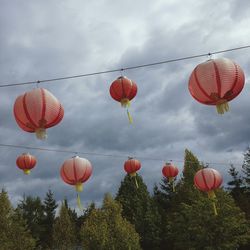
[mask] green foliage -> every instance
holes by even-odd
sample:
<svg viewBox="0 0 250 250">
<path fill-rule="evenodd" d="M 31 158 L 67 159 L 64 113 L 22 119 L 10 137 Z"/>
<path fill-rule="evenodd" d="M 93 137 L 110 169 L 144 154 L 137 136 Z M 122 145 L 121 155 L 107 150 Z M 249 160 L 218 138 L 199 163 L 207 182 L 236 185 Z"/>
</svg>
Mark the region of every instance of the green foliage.
<svg viewBox="0 0 250 250">
<path fill-rule="evenodd" d="M 216 249 L 234 249 L 245 243 L 249 240 L 249 226 L 244 214 L 235 204 L 232 198 L 223 190 L 216 191 L 217 197 L 218 216 L 213 215 L 212 202 L 205 193 L 201 192 L 194 187 L 193 182 L 194 173 L 203 167 L 200 165 L 198 159 L 190 151 L 186 150 L 185 155 L 184 171 L 183 176 L 176 188 L 177 192 L 172 201 L 173 208 L 174 208 L 168 216 L 167 229 L 168 227 L 168 237 L 172 243 L 172 249 L 205 249 L 209 250 Z"/>
<path fill-rule="evenodd" d="M 73 249 L 76 245 L 76 231 L 75 226 L 69 214 L 68 209 L 65 204 L 64 201 L 60 209 L 59 215 L 60 216 L 56 218 L 53 228 L 53 237 L 52 235 L 53 241 L 53 247 L 56 249 L 64 250 Z"/>
<path fill-rule="evenodd" d="M 2 190 L 0 194 L 0 209 L 1 213 L 0 214 L 0 250 L 21 250 L 25 249 L 30 250 L 35 249 L 35 241 L 32 237 L 29 231 L 25 222 L 19 213 L 14 211 L 11 205 L 6 192 Z"/>
<path fill-rule="evenodd" d="M 44 209 L 44 217 L 41 225 L 43 228 L 44 229 L 41 237 L 41 242 L 43 249 L 51 249 L 52 245 L 52 232 L 53 226 L 55 219 L 56 209 L 58 205 L 57 205 L 55 200 L 53 196 L 53 192 L 49 189 L 47 193 L 43 203 Z"/>
<path fill-rule="evenodd" d="M 17 209 L 20 214 L 27 223 L 29 230 L 31 231 L 32 237 L 36 239 L 37 244 L 37 248 L 41 246 L 42 244 L 42 237 L 44 234 L 45 230 L 43 226 L 43 222 L 45 218 L 44 213 L 44 207 L 40 198 L 39 197 L 35 197 L 27 196 L 29 197 L 24 197 L 23 199 L 18 205 Z"/>
<path fill-rule="evenodd" d="M 243 167 L 242 165 L 244 175 L 243 178 L 244 179 L 246 188 L 249 193 L 250 191 L 250 148 L 249 146 L 244 154 L 244 160 Z"/>
<path fill-rule="evenodd" d="M 104 199 L 102 209 L 94 209 L 92 208 L 90 213 L 82 227 L 81 232 L 84 249 L 91 250 L 114 250 L 118 249 L 123 250 L 137 250 L 141 249 L 139 243 L 139 236 L 136 232 L 134 228 L 129 222 L 122 218 L 122 209 L 120 204 L 113 200 L 110 195 L 106 195 Z"/>
<path fill-rule="evenodd" d="M 139 234 L 141 238 L 141 244 L 143 249 L 159 249 L 160 243 L 161 232 L 160 227 L 160 215 L 157 208 L 147 189 L 147 187 L 144 183 L 142 178 L 138 175 L 136 176 L 138 184 L 138 188 L 137 189 L 133 179 L 127 174 L 122 182 L 115 200 L 120 202 L 122 206 L 123 210 L 122 215 L 131 223 L 135 225 L 135 229 Z"/>
<path fill-rule="evenodd" d="M 245 243 L 250 240 L 249 228 L 244 213 L 242 213 L 238 207 L 236 207 L 232 199 L 228 194 L 221 190 L 217 192 L 217 198 L 218 216 L 214 216 L 211 202 L 205 195 L 194 200 L 192 204 L 180 203 L 177 211 L 172 213 L 170 222 L 169 223 L 170 235 L 169 235 L 174 245 L 173 249 L 191 249 L 212 250 L 216 249 L 227 250 L 236 249 L 241 244 Z"/>
</svg>

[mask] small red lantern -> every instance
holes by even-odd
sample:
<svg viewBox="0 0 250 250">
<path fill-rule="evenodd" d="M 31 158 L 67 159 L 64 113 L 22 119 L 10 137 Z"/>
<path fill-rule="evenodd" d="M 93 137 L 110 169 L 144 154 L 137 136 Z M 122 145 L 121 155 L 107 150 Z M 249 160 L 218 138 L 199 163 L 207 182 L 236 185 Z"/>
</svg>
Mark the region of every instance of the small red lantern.
<svg viewBox="0 0 250 250">
<path fill-rule="evenodd" d="M 28 175 L 30 174 L 30 170 L 34 168 L 36 164 L 37 160 L 36 160 L 35 156 L 29 154 L 29 153 L 25 153 L 21 155 L 16 159 L 16 163 L 17 167 L 21 169 L 22 171 L 23 169 L 24 174 Z"/>
<path fill-rule="evenodd" d="M 222 183 L 223 180 L 221 175 L 217 170 L 210 168 L 205 168 L 200 170 L 195 174 L 194 179 L 194 183 L 197 188 L 204 192 L 206 192 L 208 193 L 208 197 L 213 201 L 213 204 L 215 215 L 217 215 L 217 212 L 215 204 L 215 200 L 216 196 L 214 192 L 215 189 L 219 188 Z"/>
<path fill-rule="evenodd" d="M 244 86 L 245 78 L 243 70 L 234 62 L 229 59 L 223 58 L 218 59 L 212 59 L 198 65 L 193 71 L 190 77 L 189 82 L 189 90 L 194 99 L 201 103 L 208 105 L 216 105 L 217 111 L 220 115 L 229 110 L 228 102 L 230 101 L 240 94 Z"/>
<path fill-rule="evenodd" d="M 175 191 L 174 186 L 174 182 L 173 184 L 174 179 L 178 174 L 179 171 L 178 168 L 171 163 L 167 163 L 163 166 L 162 171 L 163 176 L 165 176 L 172 184 L 173 191 Z"/>
<path fill-rule="evenodd" d="M 78 157 L 79 156 L 76 156 L 72 158 L 65 161 L 62 166 L 60 172 L 61 177 L 64 182 L 70 185 L 74 185 L 76 189 L 77 192 L 81 192 L 83 189 L 83 183 L 87 181 L 90 177 L 92 173 L 92 166 L 90 162 L 87 159 Z M 79 208 L 81 208 L 80 198 L 78 194 L 77 195 L 77 200 Z"/>
<path fill-rule="evenodd" d="M 132 118 L 128 110 L 128 108 L 130 105 L 130 101 L 136 96 L 137 92 L 137 87 L 136 83 L 124 76 L 120 76 L 114 81 L 112 83 L 110 87 L 110 94 L 113 99 L 121 103 L 122 107 L 123 107 L 127 108 L 127 112 L 130 124 L 131 122 L 132 124 Z"/>
<path fill-rule="evenodd" d="M 58 100 L 48 90 L 41 88 L 37 88 L 25 93 L 17 98 L 14 105 L 14 114 L 16 121 L 20 128 L 27 132 L 36 133 L 37 139 L 46 139 L 46 129 L 54 126 L 59 123 L 62 119 L 64 115 L 64 110 L 62 106 Z"/>
<path fill-rule="evenodd" d="M 141 164 L 139 160 L 128 157 L 130 158 L 126 161 L 125 160 L 124 166 L 124 170 L 132 177 L 134 177 L 136 186 L 138 189 L 138 184 L 136 178 L 136 174 L 137 174 L 136 172 L 141 168 Z"/>
</svg>

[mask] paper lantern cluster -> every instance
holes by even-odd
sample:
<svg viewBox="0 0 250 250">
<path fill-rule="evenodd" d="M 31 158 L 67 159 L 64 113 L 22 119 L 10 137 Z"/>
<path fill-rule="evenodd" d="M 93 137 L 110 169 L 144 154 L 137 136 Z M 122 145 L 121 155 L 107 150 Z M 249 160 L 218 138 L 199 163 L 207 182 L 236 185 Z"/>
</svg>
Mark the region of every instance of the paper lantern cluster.
<svg viewBox="0 0 250 250">
<path fill-rule="evenodd" d="M 239 95 L 244 86 L 245 78 L 243 70 L 234 62 L 225 58 L 219 59 L 211 59 L 196 66 L 189 79 L 188 89 L 194 99 L 203 104 L 216 106 L 218 114 L 222 114 L 229 110 L 228 102 L 232 100 Z M 54 95 L 44 88 L 36 88 L 17 97 L 13 110 L 16 122 L 21 129 L 27 132 L 35 133 L 38 139 L 44 139 L 47 137 L 46 130 L 60 123 L 64 116 L 64 110 L 61 104 Z M 74 157 L 65 161 L 61 168 L 61 177 L 64 182 L 70 185 L 74 185 L 77 192 L 82 191 L 82 184 L 88 180 L 92 173 L 92 164 L 86 159 L 78 157 Z M 112 98 L 121 104 L 121 106 L 126 108 L 129 121 L 132 124 L 132 118 L 128 110 L 131 100 L 137 95 L 137 86 L 135 82 L 124 76 L 121 76 L 111 83 L 109 91 Z M 207 192 L 210 199 L 212 198 L 215 214 L 217 214 L 215 203 L 215 195 L 214 190 L 220 186 L 222 182 L 222 178 L 218 171 L 208 168 L 197 171 L 194 180 L 195 186 L 202 191 Z M 29 154 L 23 154 L 17 158 L 16 163 L 19 168 L 23 170 L 25 174 L 29 174 L 31 169 L 36 165 L 36 158 Z M 130 158 L 124 164 L 124 169 L 135 181 L 137 189 L 138 185 L 136 178 L 137 172 L 141 167 L 140 161 L 136 159 Z M 171 163 L 166 163 L 162 169 L 163 176 L 167 178 L 174 190 L 174 179 L 178 174 L 178 168 Z M 78 200 L 80 204 L 80 199 L 78 194 Z"/>
</svg>

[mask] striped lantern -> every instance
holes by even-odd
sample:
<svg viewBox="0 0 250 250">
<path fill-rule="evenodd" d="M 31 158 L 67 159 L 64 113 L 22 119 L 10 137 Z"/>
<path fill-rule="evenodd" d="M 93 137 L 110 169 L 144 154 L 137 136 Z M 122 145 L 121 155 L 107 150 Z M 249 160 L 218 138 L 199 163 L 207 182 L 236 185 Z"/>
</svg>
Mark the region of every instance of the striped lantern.
<svg viewBox="0 0 250 250">
<path fill-rule="evenodd" d="M 217 188 L 219 188 L 222 183 L 223 180 L 221 175 L 217 170 L 210 168 L 205 168 L 200 170 L 195 174 L 194 179 L 194 183 L 197 188 L 202 191 L 208 193 L 208 197 L 213 201 L 214 212 L 216 216 L 217 214 L 217 210 L 215 204 L 215 200 L 216 196 L 214 192 Z"/>
<path fill-rule="evenodd" d="M 18 156 L 16 160 L 16 164 L 19 169 L 23 170 L 24 174 L 28 175 L 30 174 L 30 170 L 34 168 L 37 162 L 36 158 L 34 157 L 36 156 L 31 155 L 28 153 L 23 153 L 22 155 Z"/>
<path fill-rule="evenodd" d="M 70 185 L 74 185 L 76 189 L 77 192 L 80 192 L 83 190 L 83 183 L 87 181 L 90 177 L 92 173 L 92 166 L 90 162 L 87 159 L 78 157 L 79 156 L 76 156 L 72 158 L 65 161 L 61 167 L 60 173 L 62 180 L 66 183 Z M 79 208 L 82 209 L 80 198 L 79 194 L 77 193 L 77 203 Z"/>
<path fill-rule="evenodd" d="M 41 88 L 36 88 L 29 92 L 27 92 L 17 98 L 14 105 L 14 113 L 15 119 L 20 128 L 27 132 L 33 133 L 35 132 L 38 139 L 44 139 L 47 137 L 46 133 L 46 129 L 54 126 L 58 124 L 62 119 L 64 115 L 64 110 L 62 106 L 58 100 L 48 90 Z"/>
<path fill-rule="evenodd" d="M 189 90 L 194 99 L 203 104 L 210 105 L 215 105 L 219 114 L 229 111 L 229 107 L 228 102 L 230 101 L 240 94 L 244 86 L 245 78 L 243 70 L 234 62 L 229 59 L 223 58 L 218 59 L 212 59 L 200 64 L 196 66 L 191 75 L 189 81 Z"/>
</svg>

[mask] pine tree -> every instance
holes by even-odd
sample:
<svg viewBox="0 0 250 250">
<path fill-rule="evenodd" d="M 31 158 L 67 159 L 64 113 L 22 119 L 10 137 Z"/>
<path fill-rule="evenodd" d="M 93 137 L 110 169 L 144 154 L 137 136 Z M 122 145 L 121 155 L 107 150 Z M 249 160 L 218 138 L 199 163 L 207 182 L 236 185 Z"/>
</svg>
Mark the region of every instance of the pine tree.
<svg viewBox="0 0 250 250">
<path fill-rule="evenodd" d="M 196 189 L 193 184 L 193 177 L 196 171 L 202 167 L 196 157 L 190 151 L 186 150 L 185 153 L 184 174 L 178 185 L 176 194 L 172 202 L 174 208 L 169 215 L 167 224 L 168 230 L 168 237 L 172 243 L 172 249 L 234 249 L 248 242 L 250 238 L 249 231 L 249 226 L 245 216 L 235 204 L 231 196 L 221 189 L 216 191 L 217 199 L 217 207 L 219 215 L 215 216 L 213 213 L 211 200 L 208 199 L 207 194 Z"/>
<path fill-rule="evenodd" d="M 42 237 L 44 234 L 45 230 L 43 220 L 44 222 L 45 215 L 44 211 L 44 207 L 40 198 L 39 197 L 35 197 L 27 196 L 29 197 L 24 197 L 22 201 L 18 204 L 17 209 L 20 214 L 27 223 L 29 230 L 31 231 L 32 237 L 36 239 L 37 244 L 37 248 L 41 247 L 42 245 Z"/>
<path fill-rule="evenodd" d="M 51 249 L 52 245 L 52 234 L 53 226 L 55 219 L 56 209 L 58 206 L 53 196 L 53 192 L 49 189 L 47 193 L 43 203 L 44 209 L 44 216 L 43 223 L 44 231 L 42 235 L 41 243 L 43 247 L 43 249 Z"/>
<path fill-rule="evenodd" d="M 218 201 L 217 206 L 219 213 L 216 217 L 211 208 L 211 203 L 205 194 L 203 196 L 193 200 L 192 204 L 184 203 L 185 202 L 179 204 L 177 211 L 172 213 L 169 221 L 170 229 L 170 236 L 173 243 L 173 249 L 198 249 L 211 250 L 218 249 L 225 250 L 238 249 L 238 247 L 247 243 L 250 239 L 249 225 L 245 218 L 245 214 L 235 205 L 231 197 L 223 190 L 216 191 Z"/>
<path fill-rule="evenodd" d="M 91 250 L 114 250 L 118 249 L 123 250 L 137 250 L 141 249 L 139 243 L 139 236 L 136 232 L 134 228 L 129 222 L 122 218 L 122 209 L 120 204 L 113 200 L 110 195 L 105 195 L 102 208 L 100 209 L 92 209 L 83 226 L 82 227 L 81 232 L 83 243 L 84 249 Z"/>
<path fill-rule="evenodd" d="M 139 234 L 141 238 L 141 245 L 143 249 L 159 249 L 160 243 L 160 237 L 161 232 L 160 227 L 160 216 L 158 210 L 155 205 L 153 199 L 151 198 L 146 185 L 145 185 L 141 176 L 137 175 L 138 188 L 137 189 L 133 179 L 127 174 L 122 182 L 115 200 L 120 202 L 122 206 L 123 210 L 122 214 L 128 221 L 134 225 L 136 230 Z M 150 227 L 147 225 L 150 224 Z"/>
<path fill-rule="evenodd" d="M 237 204 L 238 205 L 240 206 L 241 204 L 241 202 L 244 196 L 244 189 L 242 185 L 243 185 L 243 181 L 241 177 L 240 178 L 239 173 L 233 165 L 231 165 L 229 171 L 228 171 L 230 175 L 232 178 L 232 180 L 227 183 L 229 187 L 228 188 L 229 191 L 232 196 Z"/>
<path fill-rule="evenodd" d="M 244 212 L 246 213 L 248 220 L 250 220 L 250 181 L 250 148 L 249 146 L 244 154 L 244 162 L 242 167 L 243 173 L 243 178 L 242 176 L 243 182 L 242 188 L 243 190 L 242 198 L 240 201 L 239 205 Z"/>
<path fill-rule="evenodd" d="M 25 222 L 18 212 L 14 211 L 11 205 L 6 192 L 3 189 L 0 194 L 0 250 L 21 250 L 25 249 L 30 250 L 35 249 L 35 241 L 32 237 L 29 231 Z"/>
<path fill-rule="evenodd" d="M 60 217 L 57 217 L 53 227 L 53 236 L 52 234 L 53 242 L 53 247 L 57 249 L 64 250 L 73 249 L 77 244 L 76 235 L 76 231 L 75 226 L 69 214 L 68 209 L 65 205 L 64 201 L 60 209 L 59 216 Z"/>
<path fill-rule="evenodd" d="M 249 192 L 250 194 L 250 148 L 249 146 L 244 154 L 244 158 L 243 167 L 242 165 L 244 175 L 243 178 L 245 182 L 245 185 L 248 193 Z"/>
</svg>

